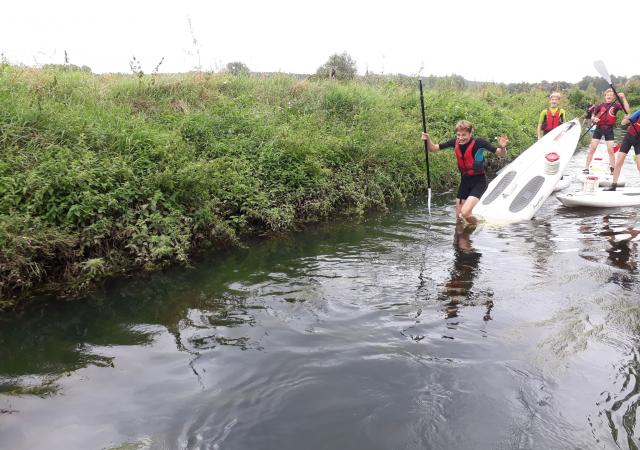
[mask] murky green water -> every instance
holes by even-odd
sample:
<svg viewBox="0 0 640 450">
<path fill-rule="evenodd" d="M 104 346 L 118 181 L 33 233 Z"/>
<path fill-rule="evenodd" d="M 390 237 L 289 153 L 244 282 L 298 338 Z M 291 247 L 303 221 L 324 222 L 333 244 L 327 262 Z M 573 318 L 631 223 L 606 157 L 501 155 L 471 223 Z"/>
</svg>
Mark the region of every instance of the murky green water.
<svg viewBox="0 0 640 450">
<path fill-rule="evenodd" d="M 438 197 L 430 218 L 423 203 L 367 222 L 328 225 L 201 262 L 198 267 L 115 283 L 82 302 L 44 306 L 10 322 L 0 322 L 0 449 L 549 449 L 638 448 L 640 298 L 638 243 L 613 244 L 613 237 L 629 228 L 639 230 L 637 209 L 569 210 L 550 197 L 534 221 L 498 228 L 480 227 L 472 233 L 455 233 L 451 196 Z M 630 183 L 640 185 L 631 160 L 625 170 Z M 584 155 L 576 155 L 574 167 L 578 167 Z"/>
</svg>

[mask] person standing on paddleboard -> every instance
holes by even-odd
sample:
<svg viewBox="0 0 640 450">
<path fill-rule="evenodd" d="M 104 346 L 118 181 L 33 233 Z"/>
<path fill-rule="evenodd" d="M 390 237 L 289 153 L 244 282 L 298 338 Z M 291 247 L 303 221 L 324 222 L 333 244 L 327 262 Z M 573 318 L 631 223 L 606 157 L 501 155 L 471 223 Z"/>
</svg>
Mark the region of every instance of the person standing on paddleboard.
<svg viewBox="0 0 640 450">
<path fill-rule="evenodd" d="M 587 156 L 585 167 L 583 173 L 588 174 L 594 153 L 602 137 L 604 137 L 609 155 L 611 173 L 613 174 L 615 165 L 614 144 L 614 128 L 616 124 L 616 119 L 617 112 L 623 110 L 623 106 L 618 102 L 614 102 L 615 96 L 614 90 L 610 88 L 603 92 L 605 103 L 597 105 L 594 109 L 592 119 L 596 126 Z M 620 98 L 624 104 L 624 108 L 628 111 L 629 107 L 628 103 L 623 93 L 619 93 Z"/>
<path fill-rule="evenodd" d="M 585 128 L 589 129 L 593 126 L 592 118 L 594 111 L 597 106 L 597 104 L 593 104 L 589 103 L 585 109 L 584 126 Z"/>
<path fill-rule="evenodd" d="M 422 133 L 422 139 L 427 142 L 428 150 L 433 152 L 448 148 L 454 148 L 458 166 L 461 173 L 461 180 L 456 199 L 456 218 L 463 219 L 472 224 L 478 222 L 471 212 L 480 199 L 488 186 L 485 170 L 484 150 L 502 156 L 506 155 L 508 140 L 507 134 L 502 134 L 498 139 L 498 148 L 494 146 L 484 139 L 472 136 L 473 125 L 464 119 L 455 124 L 456 138 L 434 145 L 428 133 Z"/>
<path fill-rule="evenodd" d="M 617 156 L 612 182 L 610 187 L 603 190 L 608 191 L 615 191 L 617 187 L 617 184 L 624 161 L 631 147 L 634 147 L 634 151 L 636 156 L 636 165 L 640 174 L 640 109 L 631 114 L 633 115 L 626 115 L 620 124 L 624 125 L 630 124 L 625 135 Z"/>
<path fill-rule="evenodd" d="M 565 110 L 559 107 L 559 103 L 561 95 L 557 92 L 553 92 L 549 98 L 549 107 L 540 112 L 537 130 L 538 140 L 555 128 L 566 121 L 566 115 Z"/>
</svg>

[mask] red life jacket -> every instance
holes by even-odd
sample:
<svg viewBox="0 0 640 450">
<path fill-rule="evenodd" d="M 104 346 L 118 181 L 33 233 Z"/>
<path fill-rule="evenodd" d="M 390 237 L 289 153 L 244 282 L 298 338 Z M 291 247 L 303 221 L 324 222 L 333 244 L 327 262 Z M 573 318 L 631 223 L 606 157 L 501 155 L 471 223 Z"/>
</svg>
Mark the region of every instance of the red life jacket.
<svg viewBox="0 0 640 450">
<path fill-rule="evenodd" d="M 603 126 L 610 127 L 616 125 L 616 115 L 617 111 L 614 109 L 615 103 L 610 104 L 604 104 L 600 105 L 598 109 L 598 113 L 599 121 L 597 125 L 602 127 Z"/>
<path fill-rule="evenodd" d="M 483 161 L 480 161 L 481 165 L 476 163 L 474 159 L 473 150 L 476 142 L 475 140 L 471 140 L 463 156 L 458 139 L 456 140 L 455 147 L 455 151 L 458 167 L 462 175 L 465 176 L 479 175 L 484 174 L 484 165 Z"/>
<path fill-rule="evenodd" d="M 632 136 L 638 136 L 640 132 L 640 116 L 635 122 L 631 122 L 628 128 L 627 129 L 627 133 Z"/>
<path fill-rule="evenodd" d="M 552 130 L 561 124 L 561 112 L 560 108 L 558 108 L 555 115 L 553 115 L 550 108 L 547 108 L 546 112 L 547 114 L 546 123 L 544 131 L 547 132 Z"/>
</svg>

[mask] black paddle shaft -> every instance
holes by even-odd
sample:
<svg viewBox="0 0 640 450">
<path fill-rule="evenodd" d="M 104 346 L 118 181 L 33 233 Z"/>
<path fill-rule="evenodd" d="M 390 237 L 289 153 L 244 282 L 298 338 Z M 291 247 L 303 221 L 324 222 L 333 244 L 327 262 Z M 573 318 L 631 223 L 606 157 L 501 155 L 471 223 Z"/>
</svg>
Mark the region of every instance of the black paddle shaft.
<svg viewBox="0 0 640 450">
<path fill-rule="evenodd" d="M 424 101 L 422 79 L 419 79 L 420 101 L 421 105 L 422 121 L 422 128 L 424 133 L 426 133 L 426 121 Z M 426 170 L 427 178 L 427 185 L 429 189 L 431 188 L 430 177 L 429 153 L 428 150 L 428 142 L 423 140 L 425 151 Z"/>
</svg>

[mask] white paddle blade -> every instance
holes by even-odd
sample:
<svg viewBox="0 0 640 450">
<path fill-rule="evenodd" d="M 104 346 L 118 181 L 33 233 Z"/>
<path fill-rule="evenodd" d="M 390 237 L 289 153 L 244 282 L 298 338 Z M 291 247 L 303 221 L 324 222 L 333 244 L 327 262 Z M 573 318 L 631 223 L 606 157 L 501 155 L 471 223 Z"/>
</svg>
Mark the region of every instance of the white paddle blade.
<svg viewBox="0 0 640 450">
<path fill-rule="evenodd" d="M 431 188 L 428 188 L 428 212 L 430 216 L 431 214 Z"/>
<path fill-rule="evenodd" d="M 611 78 L 603 61 L 602 60 L 598 60 L 593 63 L 595 68 L 602 77 L 610 84 L 611 84 Z"/>
</svg>

